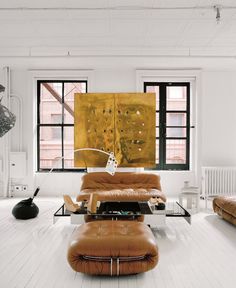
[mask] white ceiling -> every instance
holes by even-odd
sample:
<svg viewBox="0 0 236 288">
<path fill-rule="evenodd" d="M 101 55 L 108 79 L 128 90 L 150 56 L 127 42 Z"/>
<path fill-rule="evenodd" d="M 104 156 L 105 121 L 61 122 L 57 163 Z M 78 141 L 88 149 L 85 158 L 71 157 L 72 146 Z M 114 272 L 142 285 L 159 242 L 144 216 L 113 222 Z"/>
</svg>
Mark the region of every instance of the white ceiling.
<svg viewBox="0 0 236 288">
<path fill-rule="evenodd" d="M 27 0 L 23 1 L 16 0 L 6 1 L 0 0 L 0 56 L 63 56 L 68 54 L 72 56 L 81 55 L 134 55 L 139 56 L 160 55 L 180 56 L 229 57 L 236 56 L 236 0 L 100 0 L 54 0 L 48 1 L 44 0 L 38 1 Z M 216 12 L 213 7 L 217 4 L 222 7 L 220 24 L 216 23 Z M 37 8 L 52 8 L 47 10 Z M 193 7 L 193 9 L 186 9 L 186 7 Z"/>
</svg>

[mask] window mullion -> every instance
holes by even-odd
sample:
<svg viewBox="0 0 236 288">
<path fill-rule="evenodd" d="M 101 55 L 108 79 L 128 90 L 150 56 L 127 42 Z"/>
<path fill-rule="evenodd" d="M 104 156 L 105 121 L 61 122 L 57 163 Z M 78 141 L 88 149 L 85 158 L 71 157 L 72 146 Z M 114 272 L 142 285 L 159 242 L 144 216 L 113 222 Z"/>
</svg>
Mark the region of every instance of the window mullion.
<svg viewBox="0 0 236 288">
<path fill-rule="evenodd" d="M 62 82 L 62 120 L 61 135 L 61 142 L 62 152 L 61 150 L 62 160 L 61 162 L 62 166 L 63 171 L 64 169 L 64 159 L 65 161 L 64 156 L 65 156 L 64 149 L 64 90 L 65 92 L 64 86 L 64 82 Z"/>
<path fill-rule="evenodd" d="M 40 111 L 41 95 L 41 85 L 39 81 L 37 83 L 37 171 L 39 171 L 40 167 Z"/>
<path fill-rule="evenodd" d="M 165 160 L 166 151 L 165 153 L 166 147 L 166 142 L 165 138 L 166 132 L 166 87 L 165 83 L 159 83 L 160 91 L 160 132 L 159 143 L 160 147 L 159 156 L 159 165 L 161 170 L 165 169 L 164 168 Z"/>
<path fill-rule="evenodd" d="M 190 85 L 188 82 L 187 87 L 187 116 L 186 114 L 187 118 L 187 128 L 188 126 L 186 134 L 187 138 L 186 147 L 186 162 L 188 166 L 188 170 L 189 169 L 190 153 Z"/>
</svg>

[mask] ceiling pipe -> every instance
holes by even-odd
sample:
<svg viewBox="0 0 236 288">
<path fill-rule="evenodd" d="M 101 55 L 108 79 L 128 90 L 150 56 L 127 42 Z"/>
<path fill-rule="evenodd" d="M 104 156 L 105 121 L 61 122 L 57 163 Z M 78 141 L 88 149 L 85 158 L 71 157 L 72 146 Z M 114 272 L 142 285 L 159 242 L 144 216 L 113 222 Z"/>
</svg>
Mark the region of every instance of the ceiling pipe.
<svg viewBox="0 0 236 288">
<path fill-rule="evenodd" d="M 10 161 L 11 141 L 11 131 L 10 131 L 4 136 L 3 141 L 3 196 L 6 197 L 10 197 L 11 195 L 11 190 L 10 192 L 11 187 L 10 178 Z M 4 83 L 5 89 L 4 96 L 5 104 L 8 109 L 10 109 L 10 69 L 9 67 L 5 67 L 3 68 L 4 72 L 4 77 L 5 79 Z"/>
<path fill-rule="evenodd" d="M 207 5 L 209 6 L 183 6 L 179 7 L 175 6 L 169 7 L 162 7 L 140 6 L 121 6 L 99 7 L 2 7 L 1 6 L 0 11 L 20 11 L 18 12 L 25 11 L 145 11 L 166 10 L 206 10 L 215 9 L 213 8 L 220 5 L 211 6 Z M 228 10 L 236 10 L 236 6 L 221 6 L 221 8 Z"/>
</svg>

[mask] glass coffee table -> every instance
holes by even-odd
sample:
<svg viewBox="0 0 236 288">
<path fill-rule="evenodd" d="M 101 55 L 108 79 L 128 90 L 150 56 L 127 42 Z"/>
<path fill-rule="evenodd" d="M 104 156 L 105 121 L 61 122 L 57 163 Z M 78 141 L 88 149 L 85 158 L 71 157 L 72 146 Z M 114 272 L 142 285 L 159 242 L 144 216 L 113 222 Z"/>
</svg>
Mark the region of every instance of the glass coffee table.
<svg viewBox="0 0 236 288">
<path fill-rule="evenodd" d="M 148 202 L 107 202 L 103 201 L 98 204 L 96 213 L 88 213 L 86 205 L 82 201 L 81 209 L 77 212 L 74 213 L 67 210 L 66 209 L 64 204 L 54 213 L 53 218 L 53 224 L 61 217 L 71 217 L 71 224 L 80 224 L 84 223 L 84 216 L 89 216 L 97 220 L 103 220 L 107 219 L 116 220 L 122 219 L 133 220 L 141 216 L 145 216 L 144 222 L 152 226 L 161 226 L 165 224 L 166 217 L 181 217 L 185 219 L 191 225 L 191 216 L 189 212 L 185 209 L 176 201 L 168 201 L 163 205 L 152 205 Z"/>
</svg>

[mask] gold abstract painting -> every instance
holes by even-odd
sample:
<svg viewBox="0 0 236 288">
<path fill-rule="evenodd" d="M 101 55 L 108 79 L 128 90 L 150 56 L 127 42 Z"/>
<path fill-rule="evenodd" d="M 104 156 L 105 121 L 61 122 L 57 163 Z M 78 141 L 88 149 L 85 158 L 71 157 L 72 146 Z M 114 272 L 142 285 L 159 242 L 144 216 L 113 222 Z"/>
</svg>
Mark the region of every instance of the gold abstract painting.
<svg viewBox="0 0 236 288">
<path fill-rule="evenodd" d="M 155 118 L 156 108 L 155 93 L 92 93 L 82 94 L 76 93 L 74 104 L 75 121 L 74 130 L 74 149 L 85 148 L 96 148 L 108 152 L 114 152 L 119 167 L 155 167 L 155 147 L 156 143 L 155 126 Z M 75 154 L 75 167 L 101 167 L 105 166 L 108 158 L 105 154 L 99 153 L 95 151 L 84 151 Z"/>
</svg>

